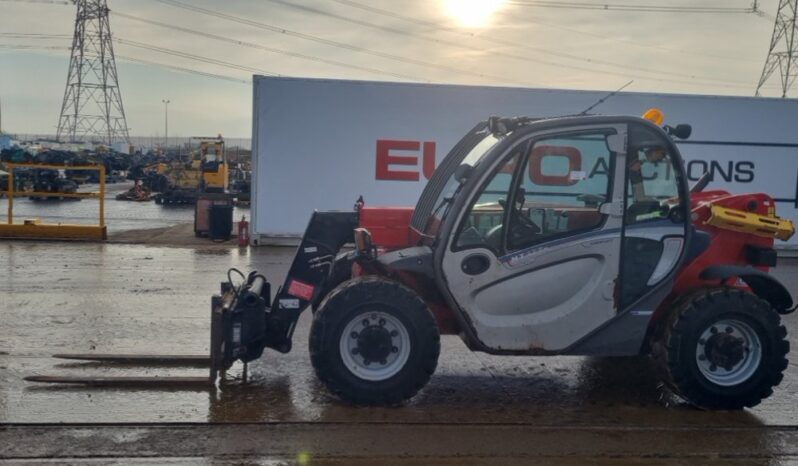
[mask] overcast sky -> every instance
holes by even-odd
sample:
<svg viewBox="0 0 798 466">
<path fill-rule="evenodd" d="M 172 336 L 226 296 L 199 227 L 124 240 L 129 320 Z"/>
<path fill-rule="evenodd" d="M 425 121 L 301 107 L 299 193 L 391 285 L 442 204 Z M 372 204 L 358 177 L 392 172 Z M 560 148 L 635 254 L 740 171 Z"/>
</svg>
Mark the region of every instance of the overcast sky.
<svg viewBox="0 0 798 466">
<path fill-rule="evenodd" d="M 506 1 L 481 25 L 466 24 L 447 3 L 457 0 L 185 0 L 179 1 L 259 24 L 243 24 L 153 0 L 108 0 L 117 58 L 120 83 L 131 135 L 150 136 L 163 135 L 163 99 L 170 99 L 169 136 L 222 134 L 230 138 L 251 136 L 251 72 L 133 46 L 130 41 L 285 76 L 603 90 L 613 90 L 634 79 L 627 90 L 675 93 L 753 95 L 766 57 L 773 26 L 772 17 L 749 14 L 717 14 L 605 11 L 531 7 Z M 26 133 L 55 133 L 67 73 L 70 37 L 12 37 L 8 33 L 73 34 L 75 6 L 0 0 L 0 95 L 3 131 Z M 702 0 L 675 2 L 628 0 L 616 4 L 750 7 L 750 0 Z M 129 61 L 128 57 L 221 76 L 210 77 Z M 247 47 L 187 32 L 179 27 L 247 43 Z M 765 0 L 759 3 L 765 12 L 774 14 L 779 0 Z M 776 78 L 763 95 L 778 95 Z M 164 27 L 130 18 L 130 16 L 171 25 Z M 60 49 L 27 49 L 7 48 L 21 45 Z M 392 14 L 369 11 L 358 6 L 370 6 Z"/>
</svg>

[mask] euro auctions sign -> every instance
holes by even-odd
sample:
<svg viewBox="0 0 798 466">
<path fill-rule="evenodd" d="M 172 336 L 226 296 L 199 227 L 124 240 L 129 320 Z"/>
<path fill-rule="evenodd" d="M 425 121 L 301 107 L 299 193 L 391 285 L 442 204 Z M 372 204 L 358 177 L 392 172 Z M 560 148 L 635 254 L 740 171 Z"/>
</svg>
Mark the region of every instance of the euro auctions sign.
<svg viewBox="0 0 798 466">
<path fill-rule="evenodd" d="M 478 122 L 490 116 L 553 117 L 579 113 L 608 94 L 604 91 L 587 91 L 286 78 L 257 76 L 254 80 L 253 136 L 253 238 L 263 245 L 301 236 L 313 210 L 350 210 L 360 194 L 368 205 L 413 206 L 427 181 L 453 145 Z M 678 144 L 685 161 L 688 178 L 694 182 L 706 171 L 714 173 L 712 187 L 737 192 L 765 192 L 777 199 L 777 213 L 798 222 L 798 112 L 798 102 L 787 99 L 622 92 L 596 107 L 591 113 L 641 115 L 652 106 L 663 109 L 667 124 L 691 123 L 693 130 L 691 138 Z M 570 165 L 566 173 L 581 173 L 590 178 L 606 169 L 601 158 L 584 167 L 579 154 L 558 154 Z M 531 164 L 529 174 L 547 183 L 566 183 L 570 181 Z M 788 243 L 798 247 L 798 237 Z"/>
</svg>

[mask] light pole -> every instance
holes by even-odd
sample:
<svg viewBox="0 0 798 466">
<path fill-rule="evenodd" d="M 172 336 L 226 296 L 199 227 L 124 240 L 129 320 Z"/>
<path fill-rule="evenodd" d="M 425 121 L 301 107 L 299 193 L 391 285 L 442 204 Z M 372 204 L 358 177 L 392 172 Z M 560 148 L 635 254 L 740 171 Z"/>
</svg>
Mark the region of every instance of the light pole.
<svg viewBox="0 0 798 466">
<path fill-rule="evenodd" d="M 165 150 L 168 149 L 168 105 L 171 101 L 167 99 L 165 99 L 161 101 L 164 103 L 165 109 Z"/>
</svg>

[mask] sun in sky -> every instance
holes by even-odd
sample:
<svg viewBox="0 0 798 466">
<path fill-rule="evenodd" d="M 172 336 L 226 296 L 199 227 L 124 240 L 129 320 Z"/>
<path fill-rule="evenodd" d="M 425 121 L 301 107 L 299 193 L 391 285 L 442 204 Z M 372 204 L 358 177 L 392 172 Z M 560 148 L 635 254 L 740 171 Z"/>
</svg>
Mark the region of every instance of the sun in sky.
<svg viewBox="0 0 798 466">
<path fill-rule="evenodd" d="M 477 28 L 484 27 L 488 25 L 492 16 L 505 2 L 505 0 L 444 0 L 444 4 L 447 14 L 456 20 L 460 25 L 470 28 Z"/>
</svg>

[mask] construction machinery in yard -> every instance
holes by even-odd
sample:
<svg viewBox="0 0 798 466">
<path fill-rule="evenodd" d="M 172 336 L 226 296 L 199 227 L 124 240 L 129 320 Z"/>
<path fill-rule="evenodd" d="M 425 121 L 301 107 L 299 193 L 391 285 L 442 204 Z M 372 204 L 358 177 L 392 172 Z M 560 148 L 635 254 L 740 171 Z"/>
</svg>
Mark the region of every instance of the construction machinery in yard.
<svg viewBox="0 0 798 466">
<path fill-rule="evenodd" d="M 169 164 L 160 178 L 167 182 L 160 182 L 159 193 L 155 198 L 156 203 L 163 205 L 180 204 L 195 204 L 199 196 L 205 193 L 226 193 L 228 186 L 229 171 L 225 150 L 224 140 L 220 135 L 215 138 L 191 138 L 200 142 L 199 146 L 189 162 L 185 163 L 179 161 Z"/>
<path fill-rule="evenodd" d="M 284 283 L 273 296 L 266 276 L 254 271 L 237 281 L 230 272 L 212 302 L 210 366 L 212 383 L 237 361 L 249 362 L 260 358 L 266 348 L 289 353 L 297 321 L 306 308 L 314 312 L 309 340 L 310 360 L 319 378 L 337 396 L 355 404 L 397 404 L 412 397 L 428 383 L 437 366 L 441 334 L 458 334 L 470 349 L 496 355 L 579 355 L 602 356 L 649 355 L 671 390 L 695 405 L 713 410 L 752 407 L 772 394 L 786 368 L 789 344 L 779 315 L 794 311 L 791 293 L 767 271 L 776 264 L 775 239 L 786 240 L 794 234 L 794 223 L 776 216 L 774 199 L 765 193 L 734 194 L 721 190 L 707 190 L 709 174 L 690 188 L 674 138 L 689 138 L 690 126 L 663 127 L 643 118 L 620 116 L 581 116 L 550 119 L 493 117 L 477 125 L 458 142 L 436 170 L 414 208 L 374 207 L 357 202 L 353 211 L 313 212 Z M 128 383 L 124 380 L 35 376 L 28 380 L 70 383 Z M 60 355 L 95 360 L 109 355 Z"/>
<path fill-rule="evenodd" d="M 212 193 L 227 192 L 229 181 L 229 168 L 225 148 L 224 138 L 220 135 L 215 138 L 193 138 L 199 141 L 199 148 L 200 168 L 202 172 L 202 191 Z"/>
<path fill-rule="evenodd" d="M 32 200 L 64 200 L 63 194 L 73 194 L 77 192 L 78 188 L 78 183 L 72 179 L 62 176 L 59 170 L 51 169 L 32 169 L 33 185 L 33 191 L 39 193 L 39 195 L 32 195 L 28 197 Z M 41 195 L 41 193 L 52 193 L 52 195 Z M 73 200 L 80 200 L 80 198 L 67 198 Z"/>
</svg>

